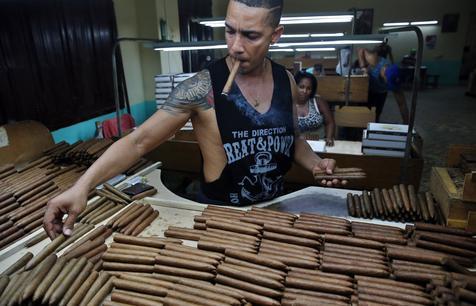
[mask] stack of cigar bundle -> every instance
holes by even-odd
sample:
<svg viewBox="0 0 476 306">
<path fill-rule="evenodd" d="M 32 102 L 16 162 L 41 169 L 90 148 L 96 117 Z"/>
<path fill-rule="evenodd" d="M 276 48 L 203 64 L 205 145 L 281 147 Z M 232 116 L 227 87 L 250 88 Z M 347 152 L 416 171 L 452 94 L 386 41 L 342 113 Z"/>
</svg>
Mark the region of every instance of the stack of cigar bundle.
<svg viewBox="0 0 476 306">
<path fill-rule="evenodd" d="M 281 261 L 267 256 L 257 255 L 242 251 L 227 249 L 225 252 L 225 260 L 217 267 L 217 274 L 214 280 L 217 287 L 236 292 L 244 296 L 246 300 L 254 305 L 280 305 L 280 300 L 283 294 L 285 278 L 287 271 L 287 265 Z"/>
<path fill-rule="evenodd" d="M 430 223 L 444 224 L 444 219 L 439 205 L 434 199 L 430 192 L 422 193 L 417 194 L 414 185 L 408 185 L 400 184 L 388 189 L 382 189 L 376 188 L 370 192 L 365 190 L 360 194 L 356 194 L 348 193 L 347 198 L 348 214 L 353 217 L 373 219 L 372 218 L 402 222 L 407 222 L 422 221 Z"/>
<path fill-rule="evenodd" d="M 105 240 L 112 232 L 105 227 L 100 227 L 84 235 L 83 228 L 90 228 L 86 225 L 76 230 L 76 235 L 67 238 L 60 234 L 35 256 L 31 253 L 27 253 L 11 266 L 4 271 L 0 283 L 0 300 L 3 305 L 16 305 L 25 303 L 29 301 L 43 304 L 56 305 L 98 305 L 111 290 L 112 283 L 105 284 L 109 278 L 108 274 L 99 274 L 99 281 L 93 282 L 98 276 L 102 254 L 107 248 Z M 56 255 L 67 247 L 60 256 Z"/>
<path fill-rule="evenodd" d="M 385 225 L 373 224 L 361 222 L 353 221 L 351 224 L 352 231 L 352 235 L 357 238 L 359 238 L 378 241 L 384 243 L 391 244 L 406 245 L 407 243 L 406 231 L 400 228 Z"/>
<path fill-rule="evenodd" d="M 328 174 L 325 170 L 317 170 L 313 172 L 314 178 L 314 179 L 319 181 L 322 180 L 332 180 L 336 179 L 341 180 L 351 180 L 362 179 L 366 178 L 366 174 L 363 169 L 359 168 L 337 168 L 339 167 L 335 168 L 332 174 Z"/>
<path fill-rule="evenodd" d="M 350 226 L 350 221 L 340 218 L 326 216 L 317 214 L 309 213 L 301 213 L 298 219 L 294 222 L 293 227 L 299 229 L 310 231 L 321 234 L 351 235 Z"/>
<path fill-rule="evenodd" d="M 351 297 L 352 304 L 361 305 L 386 305 L 405 306 L 428 305 L 435 305 L 432 297 L 429 293 L 425 292 L 425 287 L 421 285 L 386 279 L 362 276 L 355 276 L 355 288 L 356 286 L 355 294 Z"/>
<path fill-rule="evenodd" d="M 260 237 L 261 239 L 263 226 L 258 224 L 240 221 L 240 218 L 244 217 L 245 212 L 243 211 L 220 207 L 210 206 L 203 211 L 201 215 L 194 218 L 194 229 L 190 229 L 175 227 L 171 227 L 163 234 L 168 237 L 190 240 L 198 242 L 197 247 L 203 250 L 224 253 L 226 249 L 239 250 L 253 253 L 257 253 Z"/>
</svg>

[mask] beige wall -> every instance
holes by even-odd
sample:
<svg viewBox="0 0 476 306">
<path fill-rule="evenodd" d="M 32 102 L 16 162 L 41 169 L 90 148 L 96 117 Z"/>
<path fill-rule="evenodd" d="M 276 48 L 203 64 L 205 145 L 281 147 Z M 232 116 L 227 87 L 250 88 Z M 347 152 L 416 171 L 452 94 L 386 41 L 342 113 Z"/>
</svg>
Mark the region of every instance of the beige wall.
<svg viewBox="0 0 476 306">
<path fill-rule="evenodd" d="M 153 79 L 156 74 L 167 73 L 177 73 L 182 72 L 182 62 L 179 52 L 158 52 L 137 42 L 121 42 L 121 49 L 127 87 L 131 104 L 144 102 L 146 100 L 150 101 L 155 99 L 155 84 Z M 180 41 L 180 36 L 178 12 L 178 0 L 114 0 L 115 10 L 119 37 L 155 38 L 156 39 L 160 38 L 160 27 L 159 22 L 161 18 L 167 21 L 168 33 L 168 38 L 176 41 Z"/>
<path fill-rule="evenodd" d="M 332 1 L 316 0 L 284 0 L 284 14 L 321 12 L 330 11 L 345 11 L 357 5 L 358 8 L 374 8 L 374 17 L 373 32 L 377 32 L 384 22 L 415 20 L 437 20 L 441 23 L 444 13 L 460 13 L 460 19 L 457 33 L 441 33 L 441 25 L 421 27 L 424 35 L 437 34 L 437 44 L 434 50 L 424 49 L 424 58 L 429 60 L 442 59 L 461 60 L 462 52 L 471 11 L 476 11 L 476 0 L 456 0 L 452 1 L 444 0 L 393 0 L 389 1 L 375 0 L 361 0 L 357 2 L 348 0 L 336 0 Z M 415 35 L 410 33 L 400 34 L 390 36 L 390 39 L 396 58 L 400 58 L 412 48 L 416 47 Z M 289 26 L 285 27 L 287 33 L 306 32 L 325 32 L 333 30 L 339 30 L 350 31 L 350 28 L 337 25 L 328 26 L 324 25 Z M 217 17 L 226 15 L 227 0 L 213 0 L 213 14 Z M 223 34 L 217 31 L 217 40 Z"/>
</svg>

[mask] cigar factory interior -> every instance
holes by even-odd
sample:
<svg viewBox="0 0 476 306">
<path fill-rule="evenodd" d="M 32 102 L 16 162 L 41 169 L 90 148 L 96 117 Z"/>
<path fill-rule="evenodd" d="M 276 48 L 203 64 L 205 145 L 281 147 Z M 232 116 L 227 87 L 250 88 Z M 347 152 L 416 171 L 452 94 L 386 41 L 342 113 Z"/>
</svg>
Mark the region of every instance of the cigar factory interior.
<svg viewBox="0 0 476 306">
<path fill-rule="evenodd" d="M 476 305 L 476 0 L 379 1 L 265 0 L 1 0 L 0 5 L 0 305 L 102 305 L 121 306 L 296 305 L 351 306 Z"/>
</svg>

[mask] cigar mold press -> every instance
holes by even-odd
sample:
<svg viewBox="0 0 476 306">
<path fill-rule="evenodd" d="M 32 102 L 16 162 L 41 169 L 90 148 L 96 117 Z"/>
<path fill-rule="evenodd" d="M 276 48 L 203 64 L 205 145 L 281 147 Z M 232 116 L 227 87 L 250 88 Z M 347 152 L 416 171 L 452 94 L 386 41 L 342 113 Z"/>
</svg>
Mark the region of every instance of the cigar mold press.
<svg viewBox="0 0 476 306">
<path fill-rule="evenodd" d="M 147 182 L 157 188 L 158 194 L 135 203 L 120 192 L 125 186 L 107 186 L 91 200 L 70 238 L 60 236 L 51 242 L 44 238 L 26 249 L 24 240 L 8 258 L 0 256 L 0 305 L 18 305 L 30 302 L 55 305 L 471 305 L 475 303 L 476 277 L 470 272 L 476 252 L 476 243 L 472 233 L 439 225 L 417 222 L 407 225 L 387 220 L 368 220 L 348 216 L 346 203 L 350 190 L 310 187 L 256 206 L 240 208 L 209 206 L 180 198 L 165 188 L 160 180 L 160 169 L 144 174 Z M 410 211 L 415 197 L 407 186 Z M 368 202 L 363 197 L 359 208 L 366 211 Z M 33 233 L 24 239 L 31 244 Z M 123 205 L 122 209 L 112 213 L 117 205 Z M 406 205 L 402 197 L 402 208 Z"/>
</svg>

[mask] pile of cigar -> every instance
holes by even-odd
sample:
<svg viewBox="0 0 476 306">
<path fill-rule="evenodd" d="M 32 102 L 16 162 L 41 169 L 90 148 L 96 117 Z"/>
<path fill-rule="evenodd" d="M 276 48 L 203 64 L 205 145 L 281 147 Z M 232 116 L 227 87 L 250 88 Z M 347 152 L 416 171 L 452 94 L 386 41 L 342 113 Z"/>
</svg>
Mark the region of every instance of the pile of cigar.
<svg viewBox="0 0 476 306">
<path fill-rule="evenodd" d="M 41 227 L 43 217 L 48 201 L 72 186 L 87 169 L 88 164 L 76 163 L 74 158 L 90 153 L 97 159 L 111 143 L 111 140 L 92 140 L 94 141 L 78 142 L 73 145 L 62 142 L 45 151 L 42 156 L 17 169 L 15 165 L 10 164 L 0 167 L 0 250 L 4 248 Z M 103 189 L 93 191 L 88 195 L 89 200 L 98 194 L 100 198 L 81 215 L 86 223 L 96 224 L 111 216 L 132 201 L 151 194 L 142 194 L 132 198 L 126 195 L 112 186 L 105 184 Z M 145 160 L 140 160 L 127 171 L 128 175 L 147 167 L 150 163 Z M 66 155 L 69 159 L 59 158 Z M 157 190 L 153 189 L 147 192 L 154 192 Z M 90 212 L 92 214 L 88 216 L 84 215 Z M 70 162 L 65 165 L 66 161 Z"/>
<path fill-rule="evenodd" d="M 53 162 L 60 165 L 67 165 L 74 164 L 88 166 L 88 167 L 98 159 L 114 142 L 110 139 L 93 139 L 85 141 L 80 140 L 72 144 L 69 144 L 64 141 L 59 142 L 43 152 L 46 155 L 52 158 Z M 145 159 L 141 159 L 124 172 L 127 176 L 140 171 L 151 164 L 153 164 Z"/>
<path fill-rule="evenodd" d="M 417 194 L 413 185 L 409 185 L 399 184 L 390 189 L 382 189 L 376 188 L 372 191 L 363 191 L 362 194 L 354 194 L 348 193 L 347 198 L 348 214 L 353 217 L 373 219 L 372 218 L 402 222 L 407 222 L 422 221 L 430 223 L 444 224 L 444 218 L 438 203 L 434 199 L 430 192 L 422 193 Z"/>
</svg>

